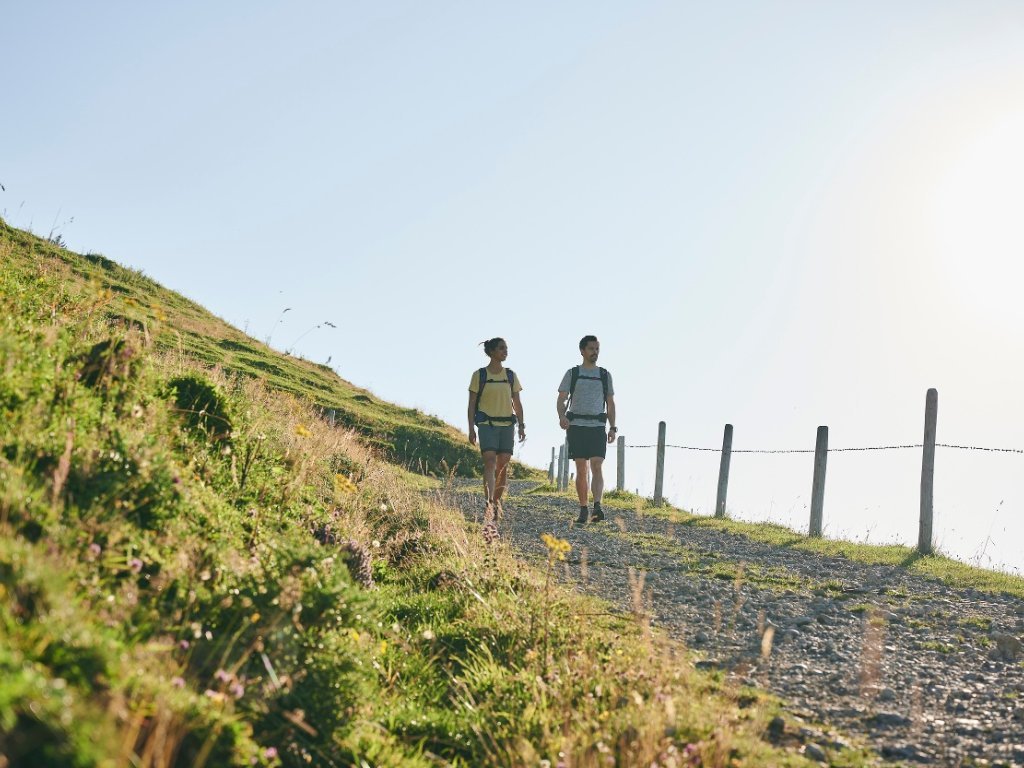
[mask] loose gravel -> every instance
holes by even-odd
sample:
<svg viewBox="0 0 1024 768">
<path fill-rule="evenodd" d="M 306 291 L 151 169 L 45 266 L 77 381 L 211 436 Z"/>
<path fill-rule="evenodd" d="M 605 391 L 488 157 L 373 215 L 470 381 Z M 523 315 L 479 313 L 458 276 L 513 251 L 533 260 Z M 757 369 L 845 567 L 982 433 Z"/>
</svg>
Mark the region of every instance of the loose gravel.
<svg viewBox="0 0 1024 768">
<path fill-rule="evenodd" d="M 1024 627 L 1024 600 L 1014 596 L 956 589 L 892 566 L 870 565 L 755 541 L 739 535 L 606 506 L 606 522 L 577 527 L 573 524 L 579 508 L 567 498 L 526 493 L 530 484 L 513 483 L 498 524 L 499 537 L 528 559 L 544 559 L 546 551 L 539 534 L 547 532 L 568 540 L 573 547 L 563 576 L 581 591 L 608 599 L 623 611 L 640 612 L 695 651 L 700 667 L 720 669 L 738 683 L 766 689 L 782 699 L 791 720 L 798 723 L 805 756 L 827 763 L 850 745 L 823 725 L 863 738 L 884 760 L 903 764 L 1024 766 L 1024 663 L 1020 646 Z M 481 496 L 465 492 L 450 494 L 471 521 L 482 518 Z M 643 598 L 636 597 L 641 578 Z"/>
</svg>

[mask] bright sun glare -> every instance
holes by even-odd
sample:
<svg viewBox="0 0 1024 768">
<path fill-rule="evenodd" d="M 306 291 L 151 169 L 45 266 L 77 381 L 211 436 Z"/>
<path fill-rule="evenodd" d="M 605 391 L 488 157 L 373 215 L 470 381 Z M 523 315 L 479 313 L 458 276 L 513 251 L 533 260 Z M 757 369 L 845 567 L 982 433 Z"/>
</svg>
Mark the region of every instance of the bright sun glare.
<svg viewBox="0 0 1024 768">
<path fill-rule="evenodd" d="M 939 263 L 949 283 L 950 293 L 957 297 L 962 309 L 1001 323 L 1024 328 L 1024 301 L 1020 295 L 1024 283 L 1024 140 L 1024 111 L 1002 116 L 979 130 L 951 160 L 936 191 L 934 217 Z"/>
</svg>

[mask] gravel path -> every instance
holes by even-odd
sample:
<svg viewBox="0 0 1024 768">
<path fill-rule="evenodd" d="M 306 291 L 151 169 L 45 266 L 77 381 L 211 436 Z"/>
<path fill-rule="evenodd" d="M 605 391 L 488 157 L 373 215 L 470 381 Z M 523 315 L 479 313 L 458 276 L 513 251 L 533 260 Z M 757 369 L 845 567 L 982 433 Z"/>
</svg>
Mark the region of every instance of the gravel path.
<svg viewBox="0 0 1024 768">
<path fill-rule="evenodd" d="M 702 655 L 698 666 L 720 668 L 737 682 L 767 689 L 785 701 L 791 720 L 808 724 L 796 734 L 806 742 L 805 755 L 824 761 L 849 745 L 809 724 L 817 721 L 863 737 L 885 760 L 907 764 L 1024 766 L 1024 662 L 1019 641 L 1024 631 L 1024 600 L 1012 596 L 953 589 L 935 581 L 911 575 L 898 567 L 867 565 L 754 541 L 742 536 L 693 525 L 676 524 L 629 510 L 606 508 L 607 521 L 582 527 L 572 525 L 579 508 L 565 498 L 524 493 L 530 484 L 512 484 L 498 534 L 526 558 L 544 558 L 546 553 L 539 534 L 549 531 L 573 544 L 565 574 L 579 590 L 610 600 L 626 612 L 639 608 L 630 580 L 643 573 L 645 611 L 655 623 Z M 456 492 L 451 498 L 471 520 L 481 517 L 481 496 Z M 770 654 L 762 655 L 765 633 L 771 635 Z"/>
</svg>

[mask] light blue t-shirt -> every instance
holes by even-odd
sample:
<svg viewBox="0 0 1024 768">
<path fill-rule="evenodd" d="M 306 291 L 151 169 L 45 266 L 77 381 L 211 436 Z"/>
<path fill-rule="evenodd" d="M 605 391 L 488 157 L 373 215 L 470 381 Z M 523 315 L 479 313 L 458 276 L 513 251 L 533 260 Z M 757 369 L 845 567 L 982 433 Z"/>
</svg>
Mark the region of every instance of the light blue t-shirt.
<svg viewBox="0 0 1024 768">
<path fill-rule="evenodd" d="M 570 424 L 576 426 L 599 427 L 604 426 L 604 422 L 597 418 L 585 418 L 586 414 L 597 416 L 605 412 L 605 404 L 604 391 L 601 380 L 600 368 L 588 369 L 580 366 L 578 380 L 576 385 L 575 394 L 570 392 L 571 379 L 573 368 L 567 370 L 557 391 L 571 393 L 571 398 L 568 410 L 574 414 L 574 418 L 570 418 Z M 614 395 L 614 391 L 611 374 L 606 372 L 608 384 L 608 395 Z"/>
</svg>

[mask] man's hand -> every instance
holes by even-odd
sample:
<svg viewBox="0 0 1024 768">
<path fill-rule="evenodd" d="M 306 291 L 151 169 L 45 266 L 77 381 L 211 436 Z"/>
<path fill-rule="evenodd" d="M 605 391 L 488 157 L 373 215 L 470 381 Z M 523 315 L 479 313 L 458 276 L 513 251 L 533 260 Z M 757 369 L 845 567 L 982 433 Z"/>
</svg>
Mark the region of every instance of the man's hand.
<svg viewBox="0 0 1024 768">
<path fill-rule="evenodd" d="M 564 430 L 567 430 L 569 426 L 569 419 L 564 415 L 560 417 L 559 422 L 560 427 Z"/>
</svg>

